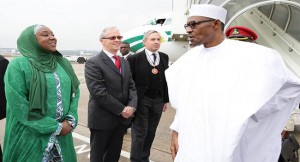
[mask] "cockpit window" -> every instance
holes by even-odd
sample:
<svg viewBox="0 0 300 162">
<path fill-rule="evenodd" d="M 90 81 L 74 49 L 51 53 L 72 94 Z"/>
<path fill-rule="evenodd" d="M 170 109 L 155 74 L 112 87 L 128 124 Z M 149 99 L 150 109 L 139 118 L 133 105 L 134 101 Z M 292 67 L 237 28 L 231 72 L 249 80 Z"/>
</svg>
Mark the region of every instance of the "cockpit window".
<svg viewBox="0 0 300 162">
<path fill-rule="evenodd" d="M 164 23 L 166 19 L 157 19 L 156 21 L 156 25 L 161 25 L 161 27 Z"/>
<path fill-rule="evenodd" d="M 145 25 L 162 25 L 160 26 L 164 25 L 169 24 L 171 23 L 169 19 L 161 18 L 163 19 L 153 19 L 147 22 Z"/>
</svg>

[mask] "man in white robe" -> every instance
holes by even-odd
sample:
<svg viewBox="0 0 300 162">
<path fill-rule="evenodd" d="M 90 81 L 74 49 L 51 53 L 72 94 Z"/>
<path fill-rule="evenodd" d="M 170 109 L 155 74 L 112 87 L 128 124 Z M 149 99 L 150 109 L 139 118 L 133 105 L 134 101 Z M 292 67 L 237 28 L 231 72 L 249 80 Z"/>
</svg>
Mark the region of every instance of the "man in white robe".
<svg viewBox="0 0 300 162">
<path fill-rule="evenodd" d="M 300 81 L 285 65 L 280 55 L 274 50 L 256 44 L 226 39 L 224 35 L 223 30 L 227 12 L 223 7 L 205 4 L 192 6 L 187 22 L 185 26 L 191 45 L 195 46 L 174 63 L 166 72 L 170 100 L 171 104 L 176 110 L 175 118 L 170 127 L 173 131 L 171 145 L 171 152 L 175 162 L 277 162 L 281 148 L 281 132 L 294 107 L 300 102 Z"/>
</svg>

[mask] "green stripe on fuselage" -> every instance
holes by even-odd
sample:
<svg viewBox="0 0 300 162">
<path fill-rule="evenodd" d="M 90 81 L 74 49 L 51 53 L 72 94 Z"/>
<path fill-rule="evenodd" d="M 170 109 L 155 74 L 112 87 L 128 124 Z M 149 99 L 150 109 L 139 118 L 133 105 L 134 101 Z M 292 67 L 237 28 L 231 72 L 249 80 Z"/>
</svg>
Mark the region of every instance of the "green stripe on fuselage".
<svg viewBox="0 0 300 162">
<path fill-rule="evenodd" d="M 131 47 L 131 51 L 135 52 L 144 47 L 143 42 L 141 42 Z"/>
<path fill-rule="evenodd" d="M 171 34 L 171 31 L 167 31 L 165 32 L 168 36 L 168 42 L 172 41 L 171 40 L 171 36 L 170 38 Z"/>
<path fill-rule="evenodd" d="M 129 43 L 130 44 L 131 44 L 137 41 L 139 41 L 143 39 L 143 35 L 138 35 L 140 36 L 136 36 L 122 41 Z"/>
</svg>

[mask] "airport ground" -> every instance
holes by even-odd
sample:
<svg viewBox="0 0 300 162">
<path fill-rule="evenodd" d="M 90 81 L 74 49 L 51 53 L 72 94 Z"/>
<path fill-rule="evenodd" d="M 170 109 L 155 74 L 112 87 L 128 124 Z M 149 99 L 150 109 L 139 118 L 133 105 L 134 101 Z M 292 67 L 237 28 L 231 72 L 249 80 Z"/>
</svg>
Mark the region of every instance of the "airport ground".
<svg viewBox="0 0 300 162">
<path fill-rule="evenodd" d="M 89 162 L 90 140 L 90 132 L 87 126 L 87 113 L 88 109 L 87 109 L 89 93 L 86 86 L 85 82 L 84 73 L 84 64 L 72 63 L 73 67 L 80 81 L 80 87 L 81 95 L 78 108 L 79 122 L 77 127 L 73 133 L 75 148 L 77 154 L 77 158 L 78 162 Z M 167 111 L 163 113 L 161 120 L 156 133 L 156 137 L 152 146 L 150 160 L 153 162 L 173 162 L 170 154 L 170 142 L 171 132 L 168 128 L 173 120 L 175 114 L 175 110 L 169 106 Z M 124 136 L 123 145 L 121 156 L 119 162 L 129 162 L 130 151 L 131 141 L 131 135 L 130 131 Z M 0 121 L 0 143 L 3 143 L 3 139 L 5 127 L 5 119 Z M 296 136 L 297 140 L 300 141 L 300 127 L 293 132 Z"/>
</svg>

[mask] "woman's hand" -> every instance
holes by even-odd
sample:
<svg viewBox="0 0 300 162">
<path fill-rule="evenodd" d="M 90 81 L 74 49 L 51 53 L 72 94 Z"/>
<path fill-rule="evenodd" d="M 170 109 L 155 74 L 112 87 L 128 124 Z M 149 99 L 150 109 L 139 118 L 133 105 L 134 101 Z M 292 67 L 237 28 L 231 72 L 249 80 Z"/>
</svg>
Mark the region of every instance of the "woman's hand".
<svg viewBox="0 0 300 162">
<path fill-rule="evenodd" d="M 59 135 L 64 136 L 62 135 L 66 135 L 70 133 L 71 133 L 72 129 L 72 128 L 69 122 L 67 121 L 69 120 L 65 120 L 61 123 L 62 125 L 62 129 Z"/>
</svg>

